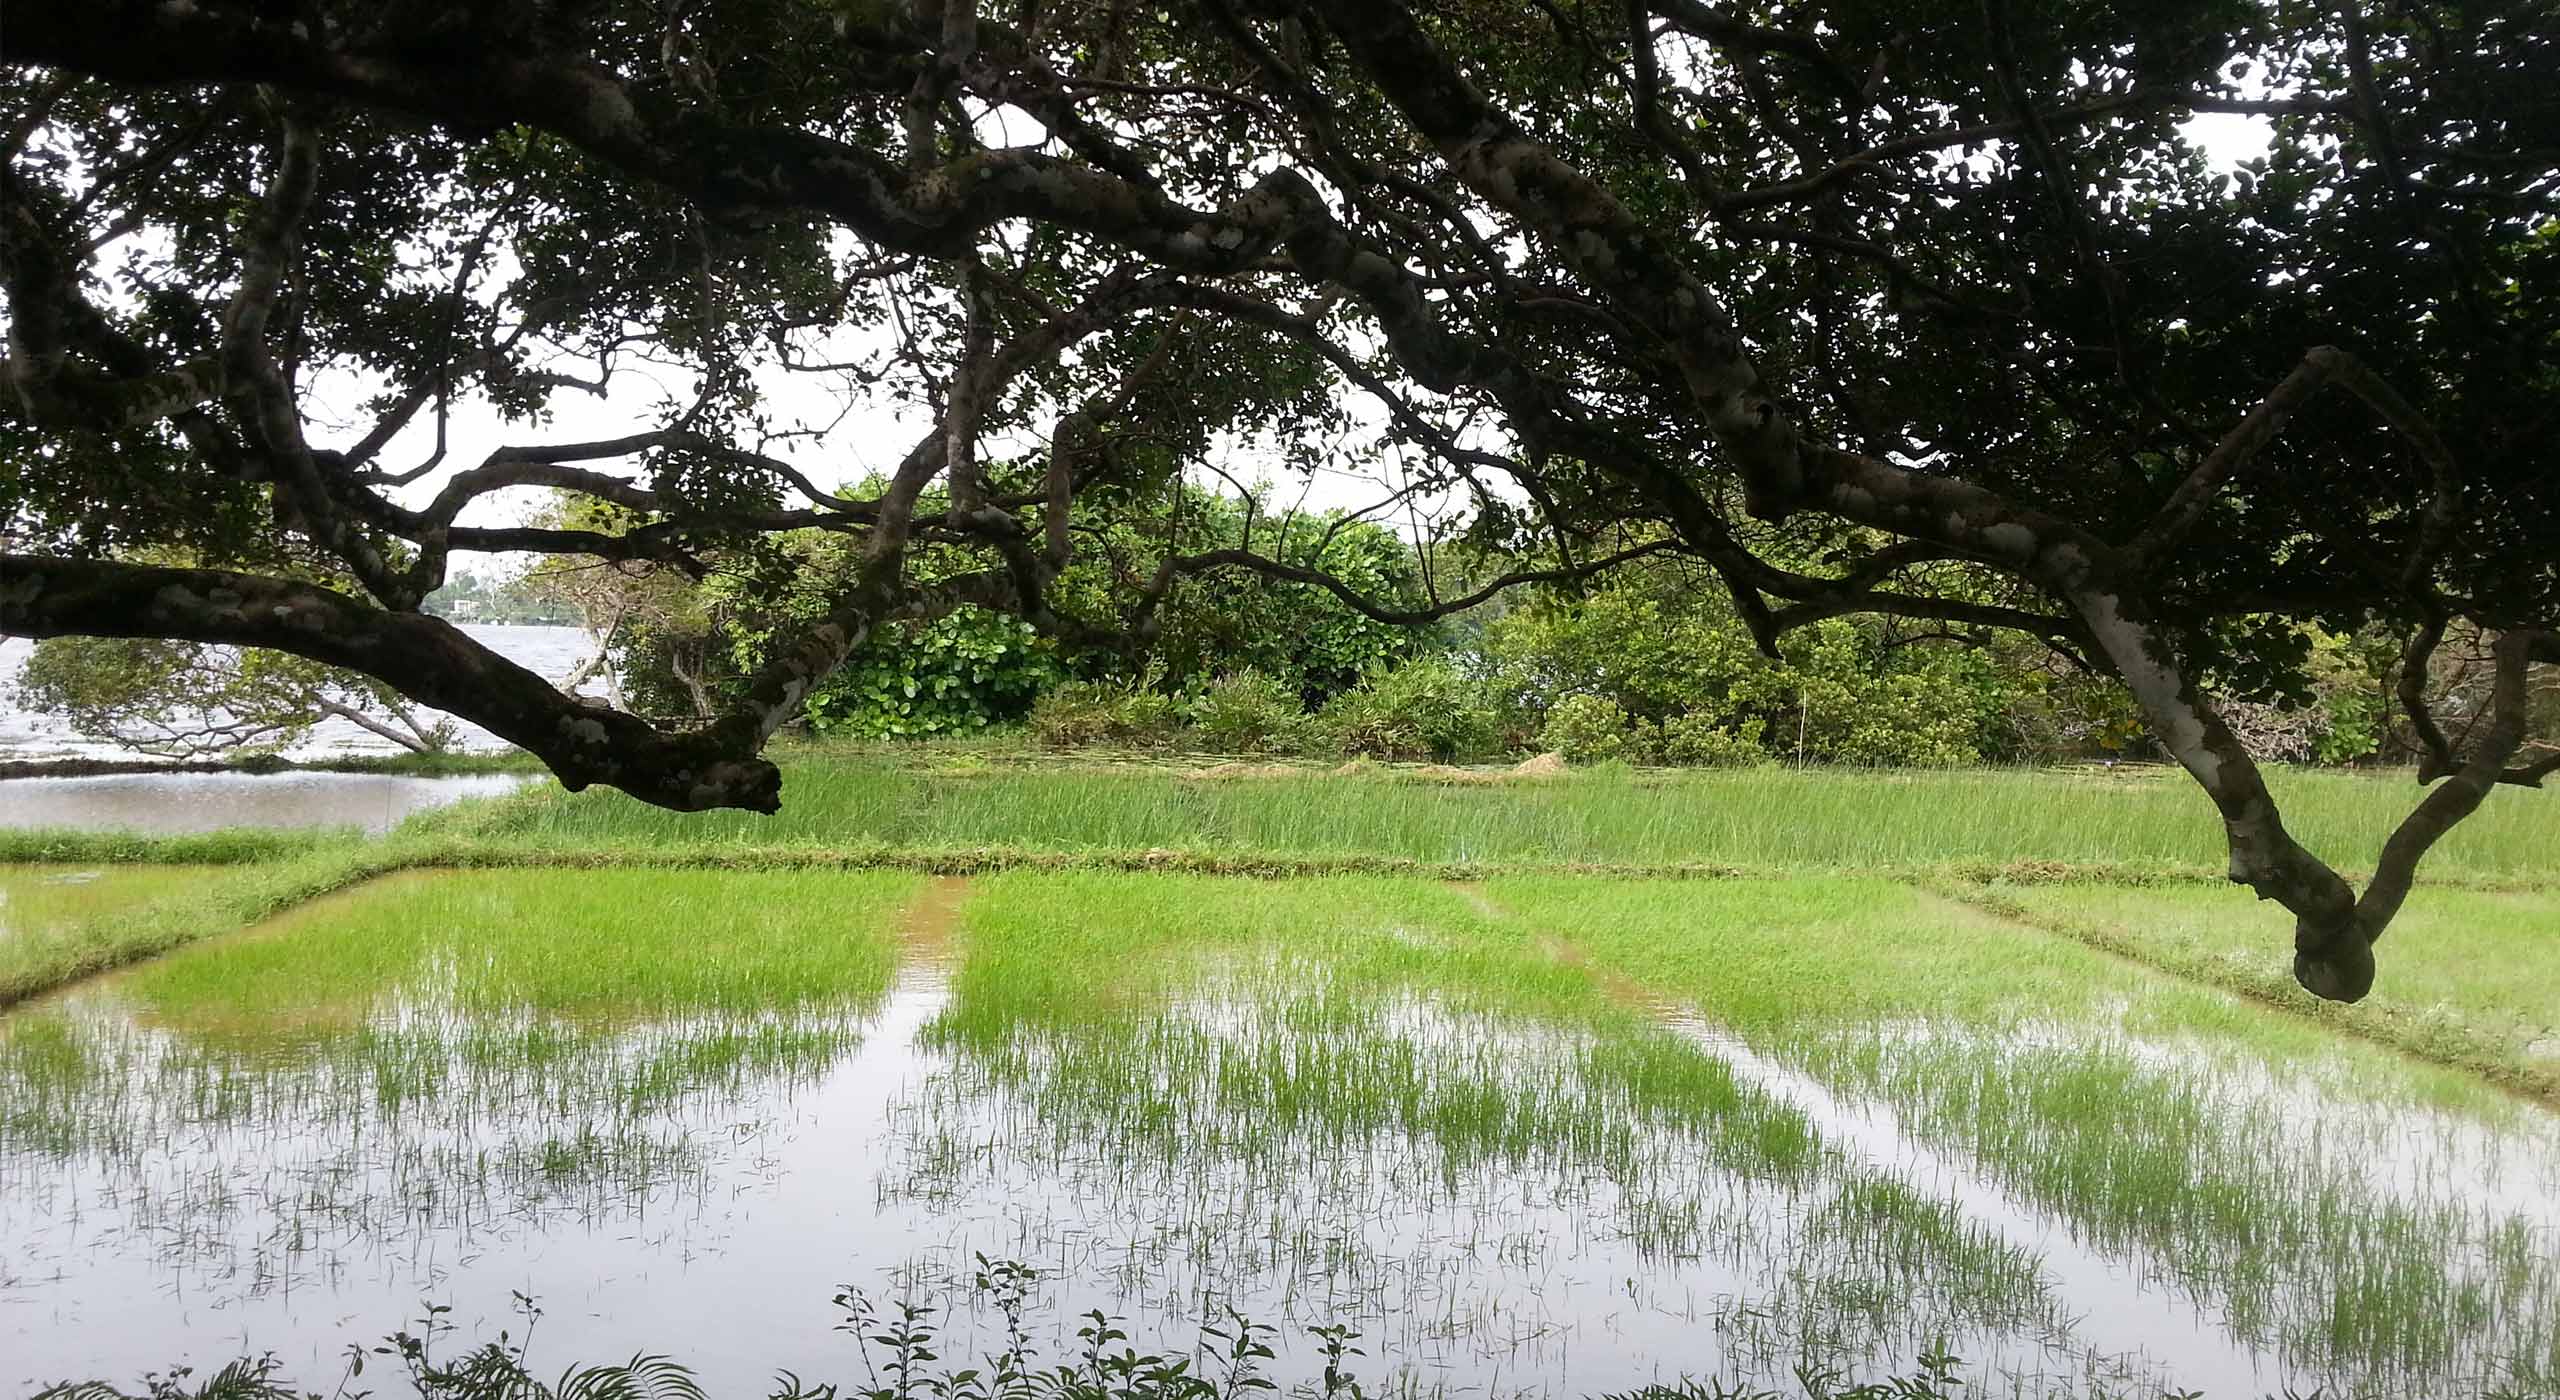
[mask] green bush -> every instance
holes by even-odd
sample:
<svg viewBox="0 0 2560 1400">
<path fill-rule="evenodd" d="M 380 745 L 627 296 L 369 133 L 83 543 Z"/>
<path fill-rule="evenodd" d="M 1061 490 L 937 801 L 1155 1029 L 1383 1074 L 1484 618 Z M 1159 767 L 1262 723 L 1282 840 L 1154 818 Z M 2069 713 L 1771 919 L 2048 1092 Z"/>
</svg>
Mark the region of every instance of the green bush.
<svg viewBox="0 0 2560 1400">
<path fill-rule="evenodd" d="M 1054 647 L 1018 619 L 973 607 L 963 607 L 930 622 L 885 625 L 812 690 L 806 701 L 807 720 L 815 731 L 868 739 L 921 737 L 971 733 L 1023 716 L 1039 694 L 1065 674 Z"/>
<path fill-rule="evenodd" d="M 1666 763 L 1687 766 L 1740 767 L 1762 766 L 1775 762 L 1763 744 L 1765 722 L 1755 716 L 1730 726 L 1709 715 L 1683 714 L 1666 719 L 1661 726 L 1661 754 Z"/>
<path fill-rule="evenodd" d="M 1244 753 L 1285 751 L 1293 747 L 1304 720 L 1297 692 L 1285 682 L 1251 667 L 1217 678 L 1191 703 L 1191 732 L 1201 746 L 1217 752 Z"/>
<path fill-rule="evenodd" d="M 1154 671 L 1128 680 L 1071 681 L 1058 685 L 1041 696 L 1031 708 L 1027 722 L 1039 741 L 1054 748 L 1074 748 L 1107 743 L 1144 746 L 1164 742 L 1174 733 L 1180 713 L 1177 700 L 1154 689 Z"/>
<path fill-rule="evenodd" d="M 1586 696 L 1611 703 L 1626 716 L 1629 741 L 1641 749 L 1657 725 L 1664 756 L 1677 763 L 1744 762 L 1736 736 L 1753 736 L 1771 754 L 1824 762 L 1938 764 L 1980 761 L 1986 755 L 2033 759 L 2074 741 L 2049 721 L 2023 726 L 2014 721 L 2020 710 L 2051 707 L 2035 647 L 2013 639 L 1950 644 L 1944 639 L 1917 640 L 1888 620 L 1837 618 L 1791 632 L 1782 640 L 1783 659 L 1764 657 L 1725 591 L 1684 564 L 1651 560 L 1619 571 L 1584 593 L 1527 594 L 1484 628 L 1489 698 L 1521 733 L 1540 733 L 1554 696 Z M 1576 714 L 1546 747 L 1562 748 L 1586 717 Z M 1605 732 L 1582 740 L 1608 748 Z"/>
<path fill-rule="evenodd" d="M 1541 750 L 1557 752 L 1574 763 L 1592 763 L 1615 759 L 1634 760 L 1647 756 L 1649 734 L 1618 703 L 1597 695 L 1570 695 L 1553 705 L 1536 737 Z"/>
<path fill-rule="evenodd" d="M 1428 657 L 1391 670 L 1372 671 L 1360 685 L 1337 696 L 1314 719 L 1315 730 L 1330 748 L 1347 756 L 1447 760 L 1490 752 L 1496 741 L 1497 719 L 1482 697 L 1482 686 L 1443 657 Z"/>
</svg>

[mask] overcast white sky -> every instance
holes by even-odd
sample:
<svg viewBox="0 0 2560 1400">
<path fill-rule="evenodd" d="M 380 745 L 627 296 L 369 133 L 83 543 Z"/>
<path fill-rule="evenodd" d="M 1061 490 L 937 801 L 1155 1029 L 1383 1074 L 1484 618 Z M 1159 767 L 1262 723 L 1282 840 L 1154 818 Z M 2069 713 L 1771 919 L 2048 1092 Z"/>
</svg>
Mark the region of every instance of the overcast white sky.
<svg viewBox="0 0 2560 1400">
<path fill-rule="evenodd" d="M 550 399 L 553 421 L 546 425 L 508 425 L 476 397 L 456 403 L 447 425 L 448 443 L 444 469 L 397 492 L 405 504 L 421 506 L 453 471 L 476 464 L 498 446 L 560 443 L 618 437 L 657 426 L 662 400 L 691 401 L 690 376 L 678 368 L 634 362 L 618 366 L 609 399 L 567 390 Z M 845 487 L 893 466 L 930 424 L 921 410 L 902 411 L 874 400 L 844 412 L 841 386 L 830 377 L 773 370 L 760 377 L 775 428 L 837 426 L 822 439 L 795 439 L 772 449 L 824 487 Z M 1317 510 L 1367 508 L 1396 488 L 1395 467 L 1384 466 L 1385 479 L 1335 471 L 1295 472 L 1241 442 L 1220 463 L 1246 483 L 1268 480 L 1278 505 Z M 2191 118 L 2184 127 L 2220 170 L 2266 153 L 2270 131 L 2264 118 L 2210 113 Z M 316 444 L 349 442 L 364 430 L 358 414 L 331 406 L 357 404 L 363 391 L 352 379 L 315 381 L 310 392 Z M 520 522 L 542 502 L 545 493 L 527 488 L 485 496 L 464 515 L 464 524 L 499 525 Z M 397 471 L 423 460 L 433 448 L 434 423 L 425 414 L 385 451 L 381 465 Z M 457 569 L 482 575 L 512 573 L 527 561 L 505 556 L 457 555 Z M 986 132 L 991 141 L 1012 143 L 1025 137 L 991 117 Z M 1400 509 L 1379 521 L 1409 531 L 1427 523 Z M 1223 479 L 1202 466 L 1190 473 L 1202 485 L 1223 490 Z M 993 441 L 986 446 L 992 454 L 1031 447 L 1031 443 Z M 1442 501 L 1423 508 L 1451 510 L 1455 503 Z"/>
</svg>

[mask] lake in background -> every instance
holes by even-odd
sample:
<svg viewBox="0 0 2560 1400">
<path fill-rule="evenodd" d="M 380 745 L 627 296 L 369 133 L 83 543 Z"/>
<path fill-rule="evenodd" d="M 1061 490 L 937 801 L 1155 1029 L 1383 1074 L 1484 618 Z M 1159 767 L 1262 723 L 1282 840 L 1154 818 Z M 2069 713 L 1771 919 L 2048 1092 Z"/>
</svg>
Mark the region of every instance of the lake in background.
<svg viewBox="0 0 2560 1400">
<path fill-rule="evenodd" d="M 145 773 L 95 777 L 0 779 L 0 827 L 67 827 L 171 833 L 240 826 L 356 825 L 378 833 L 417 811 L 469 797 L 505 791 L 524 779 L 514 775 L 429 778 L 366 774 L 290 772 L 271 775 Z M 0 638 L 0 760 L 147 759 L 149 755 L 83 738 L 52 717 L 30 713 L 19 704 L 15 685 L 36 644 L 25 638 Z M 592 643 L 576 627 L 461 624 L 462 631 L 509 659 L 557 682 L 583 662 Z M 396 745 L 347 721 L 329 718 L 283 755 L 299 761 L 400 752 Z M 507 748 L 505 741 L 475 725 L 456 719 L 459 748 L 480 753 Z"/>
</svg>

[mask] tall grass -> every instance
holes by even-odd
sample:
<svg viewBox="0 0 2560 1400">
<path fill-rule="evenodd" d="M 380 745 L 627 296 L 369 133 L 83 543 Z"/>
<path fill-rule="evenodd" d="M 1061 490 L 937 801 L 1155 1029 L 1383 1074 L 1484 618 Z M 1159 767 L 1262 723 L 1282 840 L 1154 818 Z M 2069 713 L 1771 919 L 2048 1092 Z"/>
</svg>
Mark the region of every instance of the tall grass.
<svg viewBox="0 0 2560 1400">
<path fill-rule="evenodd" d="M 2055 862 L 2220 869 L 2228 858 L 2213 807 L 2184 775 L 2154 770 L 2119 776 L 2011 770 L 1792 770 L 1574 775 L 1555 780 L 1473 784 L 1423 781 L 1393 772 L 1205 782 L 1149 768 L 934 771 L 859 756 L 807 755 L 788 767 L 781 814 L 673 814 L 600 789 L 573 796 L 551 789 L 506 802 L 494 826 L 513 840 L 580 847 L 905 845 L 1267 852 L 1300 855 L 1383 855 L 1433 862 L 1717 863 L 1766 868 L 1896 868 L 1958 862 Z M 2290 831 L 2346 869 L 2367 866 L 2418 790 L 2382 777 L 2299 772 L 2274 776 Z M 2560 870 L 2560 815 L 2541 794 L 2504 791 L 2449 837 L 2430 859 L 2431 872 L 2494 878 L 2548 877 Z"/>
<path fill-rule="evenodd" d="M 277 860 L 354 840 L 353 830 L 277 830 L 238 828 L 199 833 L 162 835 L 120 830 L 97 831 L 47 828 L 0 828 L 0 863 L 227 865 Z"/>
</svg>

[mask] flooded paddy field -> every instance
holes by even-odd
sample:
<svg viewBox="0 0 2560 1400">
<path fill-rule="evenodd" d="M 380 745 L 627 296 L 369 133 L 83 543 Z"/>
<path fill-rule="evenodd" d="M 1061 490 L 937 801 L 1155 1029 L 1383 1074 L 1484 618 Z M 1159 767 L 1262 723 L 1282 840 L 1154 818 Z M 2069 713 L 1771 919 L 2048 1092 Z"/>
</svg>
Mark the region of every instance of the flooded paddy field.
<svg viewBox="0 0 2560 1400">
<path fill-rule="evenodd" d="M 180 866 L 62 866 L 0 863 L 0 939 L 32 938 L 52 933 L 69 924 L 110 914 L 189 888 L 206 879 L 211 872 L 201 868 Z"/>
<path fill-rule="evenodd" d="M 661 1351 L 693 1367 L 713 1394 L 763 1394 L 776 1372 L 866 1384 L 838 1295 L 929 1307 L 950 1369 L 1008 1344 L 979 1259 L 1030 1266 L 1025 1323 L 1043 1357 L 1074 1353 L 1089 1309 L 1108 1313 L 1138 1348 L 1185 1354 L 1236 1314 L 1272 1326 L 1270 1374 L 1286 1387 L 1317 1377 L 1325 1327 L 1353 1328 L 1369 1393 L 1591 1395 L 1690 1376 L 1800 1390 L 1803 1376 L 1904 1374 L 1935 1353 L 1984 1394 L 2551 1394 L 2560 1375 L 2560 1119 L 2540 1103 L 1885 879 L 1291 879 L 1017 872 L 957 880 L 894 872 L 554 870 L 406 872 L 310 901 L 255 927 L 45 996 L 0 1017 L 0 1391 L 274 1352 L 288 1377 L 326 1392 L 346 1351 L 438 1307 L 463 1339 L 523 1328 L 516 1295 L 538 1298 L 534 1370 Z"/>
</svg>

